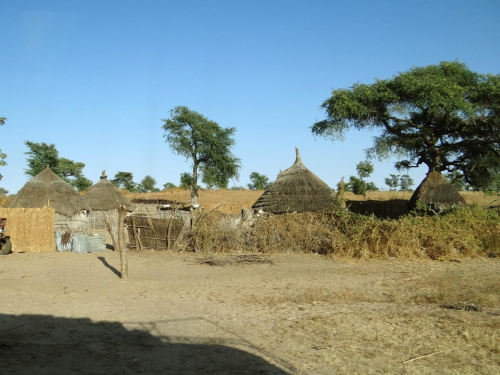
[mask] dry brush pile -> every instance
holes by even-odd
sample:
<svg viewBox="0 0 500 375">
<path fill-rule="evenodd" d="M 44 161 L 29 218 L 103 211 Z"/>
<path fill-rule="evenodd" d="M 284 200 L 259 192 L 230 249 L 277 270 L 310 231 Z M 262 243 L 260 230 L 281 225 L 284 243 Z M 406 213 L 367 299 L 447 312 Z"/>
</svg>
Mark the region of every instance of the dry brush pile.
<svg viewBox="0 0 500 375">
<path fill-rule="evenodd" d="M 236 216 L 215 212 L 204 212 L 198 214 L 195 220 L 196 225 L 190 235 L 188 248 L 194 251 L 205 253 L 257 252 L 266 254 L 273 253 L 308 252 L 339 257 L 347 257 L 364 259 L 393 257 L 410 259 L 415 258 L 448 259 L 463 257 L 500 257 L 500 216 L 498 210 L 488 210 L 472 205 L 457 208 L 445 215 L 439 216 L 415 216 L 409 215 L 396 220 L 388 220 L 349 213 L 338 214 L 333 212 L 274 215 L 266 215 L 252 219 L 251 223 L 240 222 Z"/>
</svg>

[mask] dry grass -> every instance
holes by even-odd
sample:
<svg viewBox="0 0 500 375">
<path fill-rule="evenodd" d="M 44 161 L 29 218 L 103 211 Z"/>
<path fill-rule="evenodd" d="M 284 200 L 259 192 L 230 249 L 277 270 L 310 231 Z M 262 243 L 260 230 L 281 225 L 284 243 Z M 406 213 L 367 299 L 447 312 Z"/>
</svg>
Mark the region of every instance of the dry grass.
<svg viewBox="0 0 500 375">
<path fill-rule="evenodd" d="M 196 224 L 189 241 L 189 249 L 204 253 L 226 253 L 243 252 L 272 254 L 301 252 L 322 254 L 338 258 L 383 259 L 389 258 L 450 260 L 465 257 L 500 257 L 500 214 L 495 210 L 486 210 L 475 206 L 459 207 L 445 216 L 421 217 L 407 216 L 397 220 L 383 220 L 355 214 L 336 214 L 331 212 L 272 215 L 257 218 L 251 225 L 238 225 L 236 216 L 212 212 L 203 212 L 196 217 Z"/>
<path fill-rule="evenodd" d="M 293 283 L 275 289 L 273 294 L 255 293 L 247 298 L 248 303 L 265 306 L 271 313 L 282 313 L 283 321 L 276 322 L 270 334 L 293 355 L 304 356 L 304 352 L 294 352 L 295 347 L 310 348 L 308 355 L 332 371 L 343 374 L 356 373 L 362 368 L 371 368 L 374 372 L 364 371 L 360 373 L 465 374 L 496 374 L 500 372 L 500 287 L 498 281 L 498 261 L 493 260 L 476 263 L 434 262 L 394 262 L 391 267 L 381 262 L 349 263 L 341 267 L 336 267 L 330 284 L 320 275 L 329 269 L 318 269 L 316 274 L 310 274 L 310 287 L 299 288 Z M 322 370 L 305 364 L 297 368 L 305 372 Z M 343 360 L 357 357 L 357 370 Z M 464 306 L 475 306 L 470 310 Z"/>
</svg>

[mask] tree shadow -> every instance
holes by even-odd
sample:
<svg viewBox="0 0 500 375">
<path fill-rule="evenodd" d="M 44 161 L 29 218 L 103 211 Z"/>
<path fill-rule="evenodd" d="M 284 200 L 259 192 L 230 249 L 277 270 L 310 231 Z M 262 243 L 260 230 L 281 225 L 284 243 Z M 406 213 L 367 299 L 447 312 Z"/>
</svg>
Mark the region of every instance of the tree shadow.
<svg viewBox="0 0 500 375">
<path fill-rule="evenodd" d="M 134 373 L 153 374 L 260 374 L 283 375 L 291 373 L 288 365 L 276 361 L 282 368 L 259 356 L 228 345 L 220 339 L 199 339 L 186 337 L 154 336 L 145 330 L 127 330 L 120 322 L 95 322 L 86 318 L 63 318 L 44 315 L 10 315 L 0 314 L 0 369 L 3 374 L 130 374 Z"/>
<path fill-rule="evenodd" d="M 106 261 L 105 257 L 99 256 L 98 259 L 109 269 L 116 275 L 119 277 L 121 277 L 121 272 L 116 269 L 116 268 L 112 266 Z"/>
</svg>

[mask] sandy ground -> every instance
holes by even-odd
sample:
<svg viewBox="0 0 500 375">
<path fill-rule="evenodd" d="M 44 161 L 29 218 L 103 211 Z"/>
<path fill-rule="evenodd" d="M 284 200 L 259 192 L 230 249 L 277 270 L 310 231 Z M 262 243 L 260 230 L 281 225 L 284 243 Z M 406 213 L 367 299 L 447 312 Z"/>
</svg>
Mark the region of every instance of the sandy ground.
<svg viewBox="0 0 500 375">
<path fill-rule="evenodd" d="M 271 255 L 272 264 L 242 263 L 220 266 L 199 262 L 207 258 L 191 254 L 156 252 L 129 252 L 129 279 L 123 280 L 119 278 L 120 254 L 107 250 L 96 254 L 58 253 L 16 253 L 0 257 L 0 373 L 5 374 L 500 374 L 500 313 L 497 295 L 486 292 L 485 307 L 475 310 L 460 310 L 440 307 L 440 300 L 460 286 L 455 284 L 454 276 L 469 275 L 482 284 L 500 279 L 500 261 L 483 259 L 458 262 L 359 261 L 333 260 L 314 255 Z M 439 284 L 440 292 L 435 294 L 431 284 Z"/>
</svg>

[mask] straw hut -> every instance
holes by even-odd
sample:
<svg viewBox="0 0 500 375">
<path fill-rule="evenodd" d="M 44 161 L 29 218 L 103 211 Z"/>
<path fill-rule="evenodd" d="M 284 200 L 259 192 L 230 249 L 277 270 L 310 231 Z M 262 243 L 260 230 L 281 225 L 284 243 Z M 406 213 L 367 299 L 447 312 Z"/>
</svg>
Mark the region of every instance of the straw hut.
<svg viewBox="0 0 500 375">
<path fill-rule="evenodd" d="M 413 209 L 417 206 L 417 202 L 423 205 L 428 206 L 433 210 L 437 212 L 442 212 L 448 210 L 453 207 L 459 205 L 466 205 L 464 198 L 459 193 L 445 178 L 440 172 L 433 171 L 429 172 L 420 185 L 419 185 L 410 199 L 409 204 L 409 210 Z"/>
<path fill-rule="evenodd" d="M 88 230 L 88 213 L 90 208 L 77 191 L 71 185 L 64 181 L 58 176 L 47 166 L 44 170 L 28 181 L 18 193 L 10 202 L 8 206 L 10 208 L 22 207 L 23 208 L 34 208 L 49 207 L 55 209 L 55 220 L 54 222 L 55 230 L 65 230 L 69 229 L 82 232 Z"/>
<path fill-rule="evenodd" d="M 296 161 L 291 167 L 280 173 L 278 177 L 262 195 L 251 208 L 274 214 L 279 214 L 297 212 L 312 212 L 321 211 L 332 207 L 335 197 L 335 193 L 329 186 L 313 173 L 305 167 L 301 159 L 298 148 L 296 148 Z"/>
<path fill-rule="evenodd" d="M 89 215 L 90 224 L 92 229 L 105 229 L 105 219 L 108 217 L 111 222 L 115 223 L 118 218 L 118 210 L 119 206 L 125 206 L 127 211 L 132 212 L 135 207 L 115 185 L 107 179 L 105 171 L 103 171 L 99 181 L 88 190 L 83 197 L 92 210 Z"/>
</svg>

